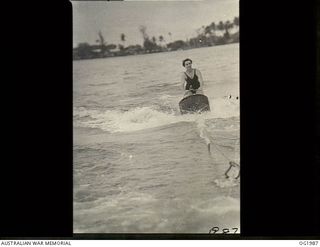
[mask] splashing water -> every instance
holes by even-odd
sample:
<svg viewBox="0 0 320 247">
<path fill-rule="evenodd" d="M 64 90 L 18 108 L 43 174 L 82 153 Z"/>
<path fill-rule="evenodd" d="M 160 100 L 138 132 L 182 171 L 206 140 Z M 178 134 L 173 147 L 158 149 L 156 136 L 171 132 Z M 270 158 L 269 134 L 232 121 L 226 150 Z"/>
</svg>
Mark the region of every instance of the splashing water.
<svg viewBox="0 0 320 247">
<path fill-rule="evenodd" d="M 199 127 L 201 130 L 201 136 L 204 136 L 203 130 L 205 119 L 224 118 L 237 116 L 239 113 L 239 105 L 231 101 L 222 98 L 220 99 L 212 100 L 212 111 L 200 115 L 194 114 L 181 115 L 178 113 L 176 108 L 169 108 L 170 112 L 157 109 L 154 109 L 160 107 L 137 107 L 126 111 L 122 110 L 89 110 L 83 107 L 75 108 L 74 111 L 74 125 L 77 127 L 81 127 L 98 128 L 104 131 L 113 132 L 123 132 L 143 130 L 185 121 L 188 122 L 197 122 Z"/>
</svg>

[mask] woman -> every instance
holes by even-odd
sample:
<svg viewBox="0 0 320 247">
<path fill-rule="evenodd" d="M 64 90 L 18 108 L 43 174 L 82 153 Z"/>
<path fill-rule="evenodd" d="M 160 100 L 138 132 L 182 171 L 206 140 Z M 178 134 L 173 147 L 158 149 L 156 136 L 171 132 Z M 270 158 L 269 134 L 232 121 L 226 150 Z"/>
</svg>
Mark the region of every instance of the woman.
<svg viewBox="0 0 320 247">
<path fill-rule="evenodd" d="M 186 71 L 182 73 L 181 78 L 181 82 L 183 86 L 184 93 L 184 97 L 186 97 L 193 94 L 203 94 L 203 81 L 201 73 L 198 69 L 193 69 L 192 66 L 192 60 L 188 58 L 182 61 L 182 65 L 186 68 Z"/>
</svg>

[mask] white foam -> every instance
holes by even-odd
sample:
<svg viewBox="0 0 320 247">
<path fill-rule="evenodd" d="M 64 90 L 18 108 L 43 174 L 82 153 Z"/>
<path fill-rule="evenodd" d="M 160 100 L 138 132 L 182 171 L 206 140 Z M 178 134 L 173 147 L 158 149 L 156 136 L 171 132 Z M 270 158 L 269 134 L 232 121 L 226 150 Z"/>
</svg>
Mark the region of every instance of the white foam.
<svg viewBox="0 0 320 247">
<path fill-rule="evenodd" d="M 237 100 L 233 98 L 229 99 L 224 97 L 225 98 L 221 98 L 209 99 L 210 105 L 211 110 L 210 115 L 213 118 L 223 118 L 234 117 L 239 116 L 239 100 Z"/>
<path fill-rule="evenodd" d="M 135 131 L 145 129 L 152 128 L 176 122 L 176 117 L 172 114 L 170 114 L 155 110 L 149 107 L 138 107 L 127 111 L 109 110 L 98 112 L 97 111 L 85 110 L 85 113 L 82 113 L 80 108 L 80 113 L 78 113 L 78 110 L 75 111 L 77 116 L 90 116 L 91 119 L 79 120 L 75 121 L 75 126 L 95 128 L 99 128 L 105 131 L 114 132 L 120 132 Z"/>
<path fill-rule="evenodd" d="M 217 99 L 211 99 L 210 102 L 211 112 L 204 113 L 200 115 L 194 114 L 180 115 L 180 113 L 168 112 L 164 112 L 160 110 L 157 110 L 152 107 L 139 107 L 133 108 L 127 111 L 113 110 L 89 110 L 83 107 L 75 108 L 74 111 L 74 127 L 81 127 L 98 128 L 110 132 L 128 132 L 152 128 L 163 126 L 179 122 L 197 122 L 201 119 L 226 118 L 237 116 L 239 116 L 239 107 L 238 100 L 235 102 L 228 99 L 219 98 Z"/>
</svg>

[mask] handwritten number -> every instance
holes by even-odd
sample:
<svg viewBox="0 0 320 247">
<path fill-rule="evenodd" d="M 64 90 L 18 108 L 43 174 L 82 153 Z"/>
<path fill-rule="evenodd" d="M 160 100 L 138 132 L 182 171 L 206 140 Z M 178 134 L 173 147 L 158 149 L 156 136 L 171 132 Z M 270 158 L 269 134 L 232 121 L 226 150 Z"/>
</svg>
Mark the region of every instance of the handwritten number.
<svg viewBox="0 0 320 247">
<path fill-rule="evenodd" d="M 210 229 L 209 234 L 214 234 L 219 231 L 219 227 L 214 227 Z"/>
<path fill-rule="evenodd" d="M 221 231 L 223 231 L 223 234 L 225 234 L 229 233 L 229 229 L 227 228 L 225 228 Z"/>
<path fill-rule="evenodd" d="M 232 229 L 227 228 L 223 228 L 223 229 L 220 230 L 222 230 L 222 234 L 226 234 L 231 233 L 235 234 L 238 230 L 238 228 L 230 228 Z M 214 226 L 216 227 L 212 227 L 209 231 L 209 234 L 214 234 L 218 233 L 218 232 L 220 229 L 221 228 Z"/>
<path fill-rule="evenodd" d="M 238 230 L 238 228 L 232 228 L 232 230 L 236 230 L 234 232 L 235 234 Z"/>
</svg>

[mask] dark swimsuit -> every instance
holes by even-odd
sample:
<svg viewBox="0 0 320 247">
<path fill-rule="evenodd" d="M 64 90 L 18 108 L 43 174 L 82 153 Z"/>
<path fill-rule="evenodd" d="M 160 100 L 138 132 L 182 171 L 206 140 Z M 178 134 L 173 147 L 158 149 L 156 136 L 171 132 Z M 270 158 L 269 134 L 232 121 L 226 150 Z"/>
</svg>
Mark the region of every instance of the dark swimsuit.
<svg viewBox="0 0 320 247">
<path fill-rule="evenodd" d="M 196 75 L 196 71 L 194 68 L 194 77 L 192 78 L 189 77 L 186 72 L 184 72 L 187 77 L 186 79 L 185 79 L 187 83 L 185 89 L 186 90 L 190 90 L 190 86 L 192 86 L 192 89 L 195 90 L 199 88 L 200 87 L 200 83 L 198 79 L 198 76 Z"/>
</svg>

